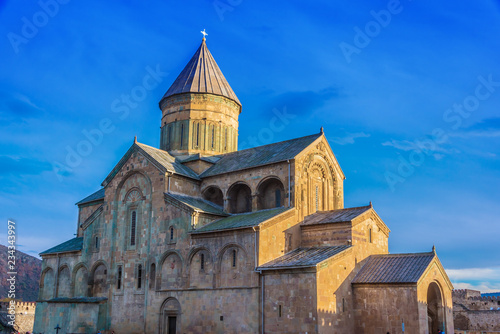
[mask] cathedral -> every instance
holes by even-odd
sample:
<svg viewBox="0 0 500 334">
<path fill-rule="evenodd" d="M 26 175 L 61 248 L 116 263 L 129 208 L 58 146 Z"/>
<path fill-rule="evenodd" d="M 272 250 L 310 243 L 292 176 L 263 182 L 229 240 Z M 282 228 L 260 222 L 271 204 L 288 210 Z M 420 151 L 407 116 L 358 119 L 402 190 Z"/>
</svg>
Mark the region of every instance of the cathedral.
<svg viewBox="0 0 500 334">
<path fill-rule="evenodd" d="M 301 333 L 376 334 L 453 332 L 452 286 L 433 248 L 428 253 L 388 254 L 389 229 L 370 202 L 365 206 L 344 208 L 343 186 L 345 176 L 323 132 L 238 151 L 238 119 L 243 107 L 202 39 L 201 45 L 159 102 L 161 113 L 161 131 L 159 148 L 148 146 L 135 139 L 126 153 L 103 180 L 101 189 L 76 203 L 79 210 L 76 237 L 41 253 L 43 264 L 38 302 L 35 317 L 34 332 L 53 333 L 58 325 L 63 333 L 137 333 L 158 334 L 191 333 Z"/>
</svg>

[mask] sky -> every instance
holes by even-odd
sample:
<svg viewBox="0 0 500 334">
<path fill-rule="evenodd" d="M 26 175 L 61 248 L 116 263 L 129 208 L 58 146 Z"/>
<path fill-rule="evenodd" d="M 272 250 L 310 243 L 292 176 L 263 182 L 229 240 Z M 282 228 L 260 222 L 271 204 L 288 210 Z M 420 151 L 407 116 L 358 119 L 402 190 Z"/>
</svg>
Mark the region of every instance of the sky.
<svg viewBox="0 0 500 334">
<path fill-rule="evenodd" d="M 254 0 L 130 1 L 84 1 L 57 0 L 23 1 L 0 0 L 0 217 L 5 226 L 0 229 L 0 243 L 7 243 L 7 219 L 15 220 L 18 249 L 33 255 L 75 236 L 77 217 L 76 202 L 100 188 L 100 184 L 137 137 L 140 142 L 159 147 L 160 112 L 158 102 L 202 42 L 200 31 L 206 29 L 208 47 L 243 106 L 239 126 L 239 148 L 246 148 L 318 133 L 321 126 L 347 178 L 344 183 L 346 207 L 365 205 L 372 201 L 375 209 L 391 230 L 389 245 L 390 253 L 428 252 L 434 246 L 455 288 L 474 288 L 483 291 L 500 291 L 499 221 L 500 181 L 500 2 L 490 0 L 437 2 L 428 0 L 276 2 Z"/>
</svg>

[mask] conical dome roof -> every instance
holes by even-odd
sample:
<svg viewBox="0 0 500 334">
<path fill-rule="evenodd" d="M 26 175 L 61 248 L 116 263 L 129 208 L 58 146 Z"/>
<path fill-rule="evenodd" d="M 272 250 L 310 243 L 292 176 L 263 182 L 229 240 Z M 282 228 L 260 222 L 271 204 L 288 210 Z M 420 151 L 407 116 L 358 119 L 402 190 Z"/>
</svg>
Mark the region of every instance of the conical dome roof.
<svg viewBox="0 0 500 334">
<path fill-rule="evenodd" d="M 225 78 L 206 45 L 204 37 L 201 45 L 188 63 L 162 98 L 162 100 L 172 95 L 184 93 L 209 93 L 226 97 L 236 102 L 241 106 L 240 102 Z"/>
</svg>

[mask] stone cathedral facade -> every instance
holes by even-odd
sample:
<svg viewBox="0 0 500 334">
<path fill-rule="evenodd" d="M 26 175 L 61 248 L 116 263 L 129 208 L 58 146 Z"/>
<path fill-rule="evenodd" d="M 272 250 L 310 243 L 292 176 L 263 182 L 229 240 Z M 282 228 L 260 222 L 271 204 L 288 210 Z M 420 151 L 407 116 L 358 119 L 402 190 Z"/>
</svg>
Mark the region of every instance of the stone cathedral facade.
<svg viewBox="0 0 500 334">
<path fill-rule="evenodd" d="M 345 176 L 322 130 L 308 136 L 238 151 L 238 121 L 242 106 L 208 49 L 204 38 L 199 48 L 158 104 L 161 110 L 161 137 L 159 149 L 135 141 L 103 181 L 101 189 L 77 203 L 79 210 L 76 237 L 41 253 L 43 264 L 34 332 L 52 333 L 58 324 L 64 333 L 162 333 L 402 333 L 435 333 L 439 330 L 453 333 L 451 284 L 434 250 L 424 253 L 388 254 L 389 229 L 371 204 L 345 209 L 343 187 Z"/>
</svg>

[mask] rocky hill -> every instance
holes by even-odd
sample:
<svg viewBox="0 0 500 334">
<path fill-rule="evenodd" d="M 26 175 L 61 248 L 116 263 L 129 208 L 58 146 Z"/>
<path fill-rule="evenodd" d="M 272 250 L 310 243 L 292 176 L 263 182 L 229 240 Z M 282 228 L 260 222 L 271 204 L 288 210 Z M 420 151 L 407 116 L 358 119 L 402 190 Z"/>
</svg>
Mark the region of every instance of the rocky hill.
<svg viewBox="0 0 500 334">
<path fill-rule="evenodd" d="M 16 284 L 16 294 L 15 299 L 25 301 L 36 301 L 38 297 L 39 283 L 41 272 L 42 261 L 34 257 L 19 251 L 16 251 L 16 269 L 17 273 Z M 9 287 L 6 281 L 8 269 L 8 249 L 5 245 L 0 245 L 0 276 L 2 283 L 0 286 L 0 299 L 8 297 L 8 293 Z"/>
</svg>

